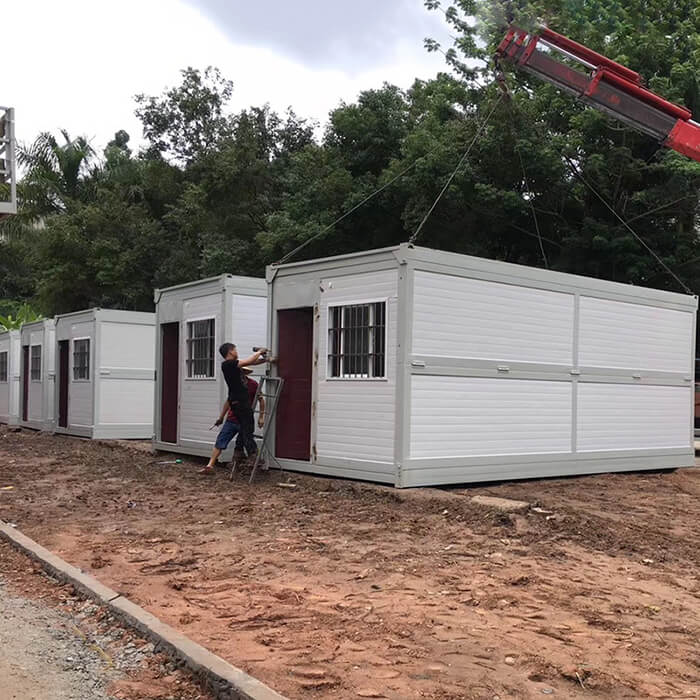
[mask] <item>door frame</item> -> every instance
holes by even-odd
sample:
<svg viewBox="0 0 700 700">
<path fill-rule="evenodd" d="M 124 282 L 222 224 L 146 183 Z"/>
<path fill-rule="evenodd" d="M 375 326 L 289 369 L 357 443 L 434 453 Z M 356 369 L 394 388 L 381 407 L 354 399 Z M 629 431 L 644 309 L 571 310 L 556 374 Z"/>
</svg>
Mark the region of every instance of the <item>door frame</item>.
<svg viewBox="0 0 700 700">
<path fill-rule="evenodd" d="M 28 423 L 29 417 L 29 398 L 30 376 L 30 345 L 22 345 L 21 374 L 22 378 L 21 395 L 22 404 L 21 413 L 21 420 Z"/>
<path fill-rule="evenodd" d="M 58 397 L 57 426 L 61 428 L 68 428 L 69 418 L 69 387 L 70 383 L 69 379 L 70 371 L 70 340 L 58 340 L 58 366 L 57 370 L 58 386 Z"/>
<path fill-rule="evenodd" d="M 179 438 L 179 407 L 180 385 L 180 339 L 181 333 L 180 322 L 163 323 L 159 323 L 160 343 L 160 365 L 158 369 L 160 381 L 160 389 L 158 393 L 160 421 L 158 440 L 163 443 L 177 445 Z M 174 421 L 174 425 L 166 425 L 165 420 L 166 415 L 170 416 L 170 413 L 164 410 L 166 404 L 174 409 L 174 414 L 170 420 Z M 174 396 L 169 392 L 166 398 L 166 389 L 172 391 L 167 379 L 174 374 L 175 381 Z M 175 338 L 170 340 L 170 344 L 166 346 L 166 332 L 174 331 Z M 168 432 L 167 438 L 175 437 L 172 441 L 166 438 L 165 432 L 167 426 Z M 166 368 L 166 357 L 168 359 Z"/>
<path fill-rule="evenodd" d="M 275 421 L 274 454 L 279 459 L 310 463 L 314 462 L 315 440 L 314 406 L 316 398 L 315 365 L 314 359 L 316 346 L 316 322 L 317 310 L 316 306 L 304 306 L 280 309 L 276 310 L 275 321 L 277 350 L 276 355 L 278 362 L 276 369 L 276 374 L 285 380 L 283 392 L 280 397 Z M 280 340 L 280 315 L 293 312 L 303 312 L 308 316 L 309 326 L 309 334 L 308 341 L 309 353 L 308 357 L 309 365 L 308 420 L 308 454 L 304 457 L 297 457 L 281 456 L 278 449 L 279 431 L 280 424 L 277 420 L 280 416 L 280 408 L 283 404 L 285 392 L 292 386 L 291 381 L 281 371 L 279 362 L 281 345 Z"/>
</svg>

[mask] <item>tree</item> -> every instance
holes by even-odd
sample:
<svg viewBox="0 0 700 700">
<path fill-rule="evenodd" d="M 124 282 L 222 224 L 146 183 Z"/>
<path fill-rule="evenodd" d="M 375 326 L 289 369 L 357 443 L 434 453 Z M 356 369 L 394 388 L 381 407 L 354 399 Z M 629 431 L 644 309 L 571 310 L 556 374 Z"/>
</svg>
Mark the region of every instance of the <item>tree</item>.
<svg viewBox="0 0 700 700">
<path fill-rule="evenodd" d="M 167 89 L 161 96 L 147 96 L 139 93 L 135 98 L 137 104 L 136 115 L 142 120 L 144 136 L 149 142 L 149 156 L 157 154 L 180 165 L 186 165 L 217 148 L 221 140 L 231 135 L 232 127 L 230 118 L 224 111 L 232 95 L 233 83 L 223 78 L 218 69 L 210 66 L 202 72 L 191 67 L 181 71 L 183 81 L 179 86 Z"/>
<path fill-rule="evenodd" d="M 19 147 L 18 152 L 18 162 L 27 170 L 20 186 L 19 194 L 21 206 L 20 215 L 25 220 L 34 220 L 50 214 L 66 210 L 72 201 L 82 197 L 88 196 L 86 179 L 94 162 L 95 151 L 85 137 L 71 138 L 66 130 L 61 130 L 62 144 L 49 132 L 42 132 L 29 147 Z"/>
<path fill-rule="evenodd" d="M 587 109 L 549 85 L 516 71 L 508 76 L 512 98 L 510 106 L 496 112 L 491 133 L 502 144 L 499 154 L 501 172 L 521 173 L 518 183 L 494 182 L 497 188 L 491 203 L 491 213 L 507 214 L 508 195 L 518 191 L 529 209 L 538 212 L 539 226 L 544 236 L 558 245 L 544 244 L 552 264 L 559 269 L 633 283 L 679 289 L 679 285 L 612 214 L 601 198 L 639 229 L 639 234 L 663 259 L 667 266 L 678 269 L 688 284 L 697 289 L 700 277 L 696 260 L 700 255 L 696 227 L 700 165 L 659 147 L 648 138 L 607 119 L 602 113 Z M 510 22 L 532 29 L 538 20 L 600 52 L 641 72 L 651 87 L 670 100 L 683 101 L 692 109 L 700 112 L 697 74 L 700 67 L 700 54 L 696 39 L 700 30 L 700 16 L 693 2 L 686 0 L 671 5 L 658 1 L 632 0 L 624 5 L 593 0 L 576 4 L 561 0 L 550 1 L 504 0 L 487 3 L 474 0 L 454 0 L 439 8 L 458 35 L 454 45 L 447 53 L 447 59 L 477 103 L 492 103 L 495 95 L 491 83 L 491 67 L 487 60 Z M 429 1 L 427 5 L 437 10 L 440 3 Z"/>
<path fill-rule="evenodd" d="M 290 111 L 284 118 L 265 106 L 242 111 L 232 118 L 232 133 L 220 142 L 218 148 L 204 155 L 187 169 L 188 185 L 179 198 L 170 208 L 164 219 L 168 231 L 180 238 L 199 262 L 199 276 L 227 273 L 263 275 L 265 261 L 256 237 L 266 231 L 268 217 L 279 208 L 285 192 L 284 175 L 295 155 L 313 142 L 313 126 Z"/>
<path fill-rule="evenodd" d="M 19 330 L 23 324 L 41 319 L 41 314 L 33 308 L 28 303 L 18 303 L 7 300 L 0 300 L 0 330 Z"/>
</svg>

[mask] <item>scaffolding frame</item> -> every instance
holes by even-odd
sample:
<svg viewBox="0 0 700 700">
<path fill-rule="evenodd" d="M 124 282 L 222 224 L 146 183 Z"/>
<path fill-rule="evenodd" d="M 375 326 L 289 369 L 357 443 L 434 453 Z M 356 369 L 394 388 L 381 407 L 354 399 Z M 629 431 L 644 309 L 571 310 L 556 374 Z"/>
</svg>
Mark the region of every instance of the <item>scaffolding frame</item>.
<svg viewBox="0 0 700 700">
<path fill-rule="evenodd" d="M 0 220 L 17 212 L 17 188 L 16 155 L 14 108 L 0 106 Z"/>
</svg>

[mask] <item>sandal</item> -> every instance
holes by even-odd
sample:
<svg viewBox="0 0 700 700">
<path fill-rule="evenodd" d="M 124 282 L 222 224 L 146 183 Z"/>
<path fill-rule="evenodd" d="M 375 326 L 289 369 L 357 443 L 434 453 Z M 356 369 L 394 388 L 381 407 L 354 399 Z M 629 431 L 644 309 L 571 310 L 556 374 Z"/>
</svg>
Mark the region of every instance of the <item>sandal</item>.
<svg viewBox="0 0 700 700">
<path fill-rule="evenodd" d="M 200 469 L 199 469 L 197 473 L 209 475 L 214 473 L 214 467 L 212 466 L 206 466 Z"/>
</svg>

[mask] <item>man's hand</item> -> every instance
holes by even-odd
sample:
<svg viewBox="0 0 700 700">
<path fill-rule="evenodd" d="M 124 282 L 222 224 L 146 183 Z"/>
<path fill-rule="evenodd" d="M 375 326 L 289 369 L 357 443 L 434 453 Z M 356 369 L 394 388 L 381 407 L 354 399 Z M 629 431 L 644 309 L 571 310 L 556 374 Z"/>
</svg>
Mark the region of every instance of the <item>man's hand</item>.
<svg viewBox="0 0 700 700">
<path fill-rule="evenodd" d="M 238 366 L 242 368 L 243 367 L 254 365 L 261 364 L 267 361 L 266 357 L 263 356 L 269 351 L 265 348 L 260 348 L 247 358 L 238 361 Z"/>
<path fill-rule="evenodd" d="M 258 419 L 258 426 L 261 430 L 264 426 L 265 422 L 265 417 L 264 415 L 260 415 Z"/>
<path fill-rule="evenodd" d="M 215 422 L 214 426 L 217 427 L 221 426 L 223 423 L 223 418 L 219 417 Z"/>
</svg>

